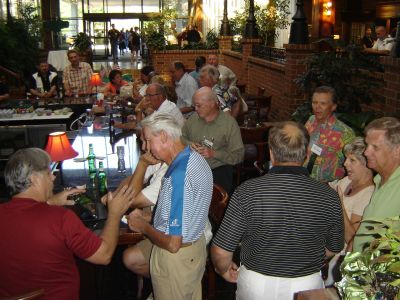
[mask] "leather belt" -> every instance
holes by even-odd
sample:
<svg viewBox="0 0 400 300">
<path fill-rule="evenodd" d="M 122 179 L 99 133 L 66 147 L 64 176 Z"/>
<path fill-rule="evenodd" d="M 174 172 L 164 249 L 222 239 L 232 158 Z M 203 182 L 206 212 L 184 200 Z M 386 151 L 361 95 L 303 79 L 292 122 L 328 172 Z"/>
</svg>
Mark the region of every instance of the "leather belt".
<svg viewBox="0 0 400 300">
<path fill-rule="evenodd" d="M 181 244 L 181 248 L 183 248 L 191 246 L 197 242 L 198 240 L 195 241 L 186 243 L 183 243 Z"/>
</svg>

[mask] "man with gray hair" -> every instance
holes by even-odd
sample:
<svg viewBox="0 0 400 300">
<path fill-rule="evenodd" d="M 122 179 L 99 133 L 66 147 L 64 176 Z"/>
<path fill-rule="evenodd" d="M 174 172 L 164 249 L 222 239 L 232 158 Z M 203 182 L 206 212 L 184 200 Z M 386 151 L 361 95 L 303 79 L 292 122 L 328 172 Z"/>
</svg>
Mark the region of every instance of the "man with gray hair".
<svg viewBox="0 0 400 300">
<path fill-rule="evenodd" d="M 213 187 L 211 170 L 204 158 L 199 154 L 181 142 L 181 128 L 175 119 L 169 114 L 154 113 L 142 121 L 142 125 L 147 149 L 157 159 L 164 161 L 169 167 L 164 176 L 155 211 L 152 226 L 143 216 L 141 210 L 135 210 L 129 215 L 128 222 L 130 229 L 145 234 L 153 244 L 150 261 L 150 271 L 155 299 L 202 299 L 202 290 L 201 281 L 204 272 L 207 253 L 204 234 Z"/>
<path fill-rule="evenodd" d="M 74 255 L 94 264 L 108 264 L 111 260 L 118 241 L 120 219 L 128 208 L 132 197 L 132 190 L 125 186 L 115 193 L 108 193 L 108 218 L 102 233 L 98 236 L 85 227 L 73 211 L 62 207 L 51 206 L 54 204 L 59 205 L 71 204 L 72 200 L 67 201 L 67 197 L 72 194 L 85 192 L 82 190 L 74 189 L 53 195 L 53 182 L 55 178 L 50 169 L 50 157 L 46 152 L 38 148 L 26 148 L 18 151 L 9 158 L 4 173 L 6 184 L 11 191 L 12 200 L 0 206 L 0 245 L 1 249 L 0 266 L 0 296 L 6 296 L 23 293 L 36 288 L 44 288 L 46 299 L 79 299 L 79 273 L 75 264 Z"/>
<path fill-rule="evenodd" d="M 374 219 L 383 219 L 389 217 L 398 216 L 400 212 L 400 121 L 392 117 L 385 117 L 372 121 L 365 129 L 365 140 L 367 147 L 364 153 L 367 159 L 367 166 L 378 173 L 374 179 L 376 188 L 370 202 L 364 211 L 363 220 Z M 368 224 L 362 222 L 354 238 L 353 251 L 361 251 L 375 238 L 369 234 L 367 228 Z"/>
<path fill-rule="evenodd" d="M 201 68 L 199 76 L 200 87 L 210 87 L 218 97 L 218 102 L 220 110 L 236 116 L 240 107 L 240 102 L 238 98 L 233 96 L 229 91 L 229 89 L 231 86 L 229 78 L 225 76 L 220 76 L 218 69 L 214 66 L 210 65 L 206 65 Z"/>
<path fill-rule="evenodd" d="M 304 126 L 293 122 L 283 122 L 275 125 L 269 133 L 269 151 L 273 167 L 266 175 L 247 181 L 237 188 L 231 198 L 222 223 L 214 239 L 211 254 L 216 271 L 228 282 L 237 282 L 236 300 L 268 299 L 273 300 L 292 299 L 296 291 L 323 288 L 323 283 L 320 273 L 326 255 L 340 252 L 344 245 L 344 230 L 342 209 L 338 194 L 326 185 L 312 179 L 302 165 L 306 157 L 309 136 Z M 240 271 L 232 259 L 234 250 L 241 242 L 241 264 Z"/>
<path fill-rule="evenodd" d="M 193 95 L 193 101 L 196 112 L 186 122 L 182 129 L 183 134 L 182 137 L 184 142 L 189 145 L 206 159 L 212 169 L 214 182 L 222 187 L 230 194 L 233 188 L 233 166 L 243 161 L 244 153 L 244 147 L 241 136 L 240 129 L 235 119 L 229 115 L 219 110 L 217 97 L 213 91 L 208 87 L 202 87 Z"/>
</svg>

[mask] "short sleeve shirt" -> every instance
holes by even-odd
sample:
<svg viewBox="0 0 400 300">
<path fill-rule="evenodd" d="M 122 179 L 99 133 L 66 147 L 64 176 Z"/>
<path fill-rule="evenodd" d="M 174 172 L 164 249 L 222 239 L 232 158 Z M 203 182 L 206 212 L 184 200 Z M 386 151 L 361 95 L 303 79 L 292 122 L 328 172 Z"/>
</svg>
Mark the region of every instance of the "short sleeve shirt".
<svg viewBox="0 0 400 300">
<path fill-rule="evenodd" d="M 200 238 L 204 231 L 208 217 L 208 211 L 211 200 L 213 187 L 213 180 L 211 170 L 204 158 L 199 154 L 186 146 L 176 157 L 169 167 L 163 179 L 159 197 L 154 217 L 154 227 L 165 234 L 172 235 L 182 236 L 182 242 L 184 243 L 196 241 Z"/>
</svg>

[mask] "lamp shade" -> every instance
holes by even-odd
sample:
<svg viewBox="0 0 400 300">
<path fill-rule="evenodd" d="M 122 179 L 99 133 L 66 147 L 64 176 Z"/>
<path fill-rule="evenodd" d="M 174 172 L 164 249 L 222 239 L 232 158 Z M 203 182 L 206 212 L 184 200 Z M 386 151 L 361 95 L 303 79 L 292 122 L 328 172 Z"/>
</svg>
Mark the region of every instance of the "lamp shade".
<svg viewBox="0 0 400 300">
<path fill-rule="evenodd" d="M 101 77 L 99 73 L 93 73 L 90 80 L 90 85 L 93 86 L 101 86 L 103 83 Z"/>
<path fill-rule="evenodd" d="M 52 161 L 56 162 L 65 160 L 70 159 L 77 156 L 78 154 L 72 147 L 69 141 L 65 132 L 53 132 L 55 133 L 50 133 L 48 139 L 47 144 L 45 150 L 50 156 Z"/>
</svg>

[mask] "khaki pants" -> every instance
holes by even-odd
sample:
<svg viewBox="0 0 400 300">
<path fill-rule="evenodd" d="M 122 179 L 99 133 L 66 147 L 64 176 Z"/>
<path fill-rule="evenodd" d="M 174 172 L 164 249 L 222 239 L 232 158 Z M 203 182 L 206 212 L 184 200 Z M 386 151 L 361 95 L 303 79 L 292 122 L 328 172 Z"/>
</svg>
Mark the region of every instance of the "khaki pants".
<svg viewBox="0 0 400 300">
<path fill-rule="evenodd" d="M 201 281 L 204 273 L 207 253 L 204 235 L 196 242 L 190 246 L 182 248 L 175 254 L 154 245 L 153 248 L 150 261 L 150 270 L 154 296 L 156 300 L 169 300 L 174 299 L 179 300 L 183 299 L 202 300 L 202 288 Z"/>
</svg>

